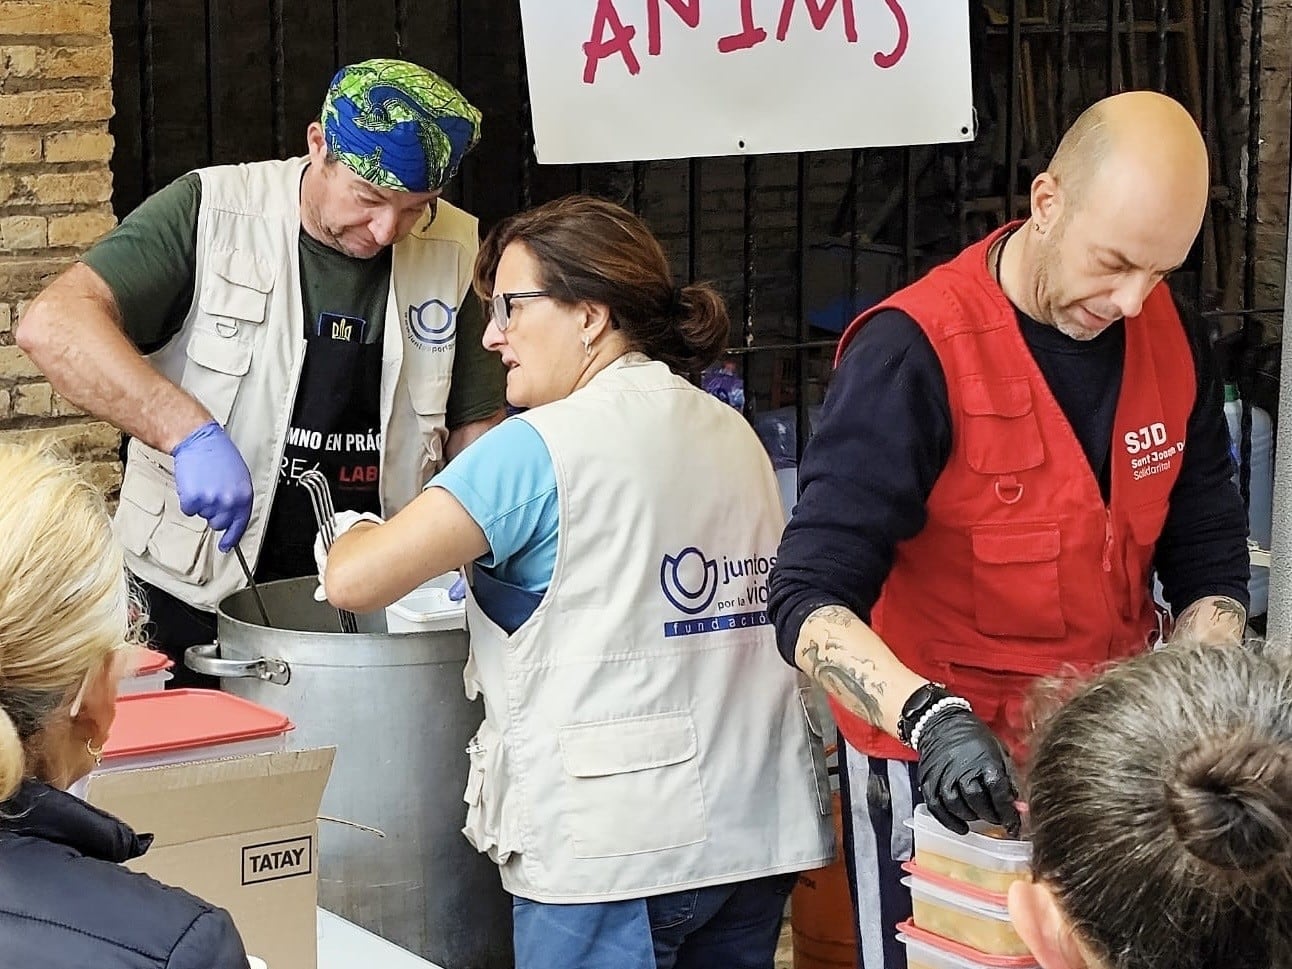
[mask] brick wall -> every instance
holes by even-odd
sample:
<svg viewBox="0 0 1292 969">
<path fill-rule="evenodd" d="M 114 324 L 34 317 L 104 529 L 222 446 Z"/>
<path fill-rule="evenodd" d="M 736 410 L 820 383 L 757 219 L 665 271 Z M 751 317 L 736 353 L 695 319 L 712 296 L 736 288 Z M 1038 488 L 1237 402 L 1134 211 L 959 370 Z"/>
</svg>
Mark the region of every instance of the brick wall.
<svg viewBox="0 0 1292 969">
<path fill-rule="evenodd" d="M 113 143 L 107 127 L 112 111 L 112 46 L 109 31 L 109 0 L 0 0 L 0 437 L 51 434 L 84 463 L 89 474 L 108 492 L 116 487 L 120 470 L 116 455 L 118 436 L 110 426 L 92 421 L 55 393 L 13 341 L 12 329 L 30 299 L 85 248 L 115 224 L 111 206 L 112 178 L 108 165 Z"/>
</svg>

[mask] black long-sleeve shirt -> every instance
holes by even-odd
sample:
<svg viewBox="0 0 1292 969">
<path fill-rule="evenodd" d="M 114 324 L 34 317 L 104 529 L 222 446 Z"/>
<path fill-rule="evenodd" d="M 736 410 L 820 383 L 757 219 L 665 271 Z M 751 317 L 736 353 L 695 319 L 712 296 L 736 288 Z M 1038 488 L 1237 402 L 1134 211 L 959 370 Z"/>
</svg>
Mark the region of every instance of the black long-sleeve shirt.
<svg viewBox="0 0 1292 969">
<path fill-rule="evenodd" d="M 848 346 L 827 394 L 816 431 L 805 450 L 799 470 L 799 499 L 780 545 L 770 583 L 768 606 L 782 653 L 791 665 L 801 625 L 812 612 L 825 605 L 842 605 L 866 621 L 892 566 L 896 545 L 920 533 L 926 522 L 926 502 L 951 453 L 952 425 L 945 378 L 934 349 L 916 322 L 898 310 L 878 313 Z M 1233 467 L 1222 405 L 1222 386 L 1200 325 L 1187 321 L 1199 387 L 1186 430 L 1188 443 L 1154 559 L 1166 599 L 1177 613 L 1201 597 L 1223 594 L 1247 605 L 1249 568 L 1244 508 L 1232 479 Z M 1108 500 L 1113 426 L 1124 366 L 1125 328 L 1120 321 L 1090 341 L 1077 341 L 1019 313 L 1020 330 L 1041 372 L 1075 432 Z"/>
</svg>

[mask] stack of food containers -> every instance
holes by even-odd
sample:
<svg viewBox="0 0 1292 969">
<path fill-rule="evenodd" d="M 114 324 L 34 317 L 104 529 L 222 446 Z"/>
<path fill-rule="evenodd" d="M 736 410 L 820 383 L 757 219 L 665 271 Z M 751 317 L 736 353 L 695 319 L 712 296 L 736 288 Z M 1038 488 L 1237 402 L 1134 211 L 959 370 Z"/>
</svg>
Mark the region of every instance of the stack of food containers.
<svg viewBox="0 0 1292 969">
<path fill-rule="evenodd" d="M 171 669 L 175 664 L 167 655 L 159 651 L 148 649 L 139 649 L 125 676 L 119 681 L 118 692 L 122 695 L 160 691 L 172 677 Z"/>
<path fill-rule="evenodd" d="M 102 772 L 161 766 L 176 763 L 284 751 L 291 723 L 286 716 L 233 695 L 213 690 L 179 689 L 160 692 L 126 695 L 119 698 L 114 722 L 104 747 L 102 764 L 95 770 Z"/>
<path fill-rule="evenodd" d="M 973 825 L 967 835 L 958 835 L 939 824 L 921 804 L 908 824 L 914 829 L 914 859 L 902 867 L 911 874 L 902 881 L 912 890 L 913 919 L 898 926 L 900 940 L 907 946 L 908 969 L 1035 969 L 1038 965 L 1011 924 L 1005 901 L 1010 883 L 1029 874 L 1030 844 L 991 836 L 988 825 Z"/>
</svg>

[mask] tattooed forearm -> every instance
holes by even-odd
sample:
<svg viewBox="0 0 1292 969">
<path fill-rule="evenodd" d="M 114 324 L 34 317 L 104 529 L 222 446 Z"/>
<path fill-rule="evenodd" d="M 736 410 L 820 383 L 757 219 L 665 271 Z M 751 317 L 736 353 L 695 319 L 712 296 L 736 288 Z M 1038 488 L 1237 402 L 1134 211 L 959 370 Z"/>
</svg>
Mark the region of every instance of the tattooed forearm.
<svg viewBox="0 0 1292 969">
<path fill-rule="evenodd" d="M 878 698 L 883 696 L 887 684 L 876 678 L 877 666 L 872 660 L 852 656 L 841 643 L 827 637 L 823 642 L 812 638 L 803 652 L 806 672 L 829 693 L 855 713 L 876 726 L 883 726 L 883 717 Z"/>
<path fill-rule="evenodd" d="M 850 627 L 859 621 L 853 613 L 841 606 L 827 606 L 816 610 L 812 613 L 810 618 L 819 620 L 827 624 L 845 628 Z"/>
<path fill-rule="evenodd" d="M 1195 643 L 1203 645 L 1238 645 L 1243 642 L 1246 623 L 1246 612 L 1240 603 L 1230 597 L 1213 596 L 1199 599 L 1184 610 L 1176 621 L 1170 639 L 1172 645 Z"/>
</svg>

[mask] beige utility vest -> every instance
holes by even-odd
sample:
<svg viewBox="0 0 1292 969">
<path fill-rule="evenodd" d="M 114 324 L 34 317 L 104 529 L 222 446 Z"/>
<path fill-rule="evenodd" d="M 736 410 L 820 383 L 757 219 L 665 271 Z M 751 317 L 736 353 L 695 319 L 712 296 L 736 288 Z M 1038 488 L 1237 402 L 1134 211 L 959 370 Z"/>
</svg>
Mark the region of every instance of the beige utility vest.
<svg viewBox="0 0 1292 969">
<path fill-rule="evenodd" d="M 307 158 L 201 169 L 202 197 L 197 228 L 194 300 L 180 332 L 149 359 L 156 369 L 199 401 L 223 425 L 250 469 L 256 499 L 240 548 L 255 562 L 279 478 L 279 468 L 306 349 L 299 261 L 300 184 Z M 387 517 L 409 502 L 442 463 L 446 407 L 454 357 L 457 313 L 469 285 L 478 243 L 476 219 L 442 200 L 394 250 L 382 349 L 380 499 Z M 132 573 L 195 606 L 209 611 L 246 583 L 234 556 L 219 553 L 215 535 L 202 518 L 181 513 L 170 456 L 132 438 L 115 526 Z"/>
<path fill-rule="evenodd" d="M 467 597 L 472 650 L 465 674 L 468 696 L 483 695 L 486 717 L 471 745 L 466 837 L 500 864 L 503 884 L 513 895 L 544 902 L 586 902 L 628 899 L 818 867 L 831 859 L 830 794 L 818 723 L 807 685 L 780 657 L 765 609 L 767 580 L 784 520 L 773 470 L 752 429 L 738 413 L 638 353 L 610 365 L 570 397 L 521 415 L 539 432 L 554 460 L 561 530 L 551 586 L 531 618 L 509 637 Z"/>
</svg>

